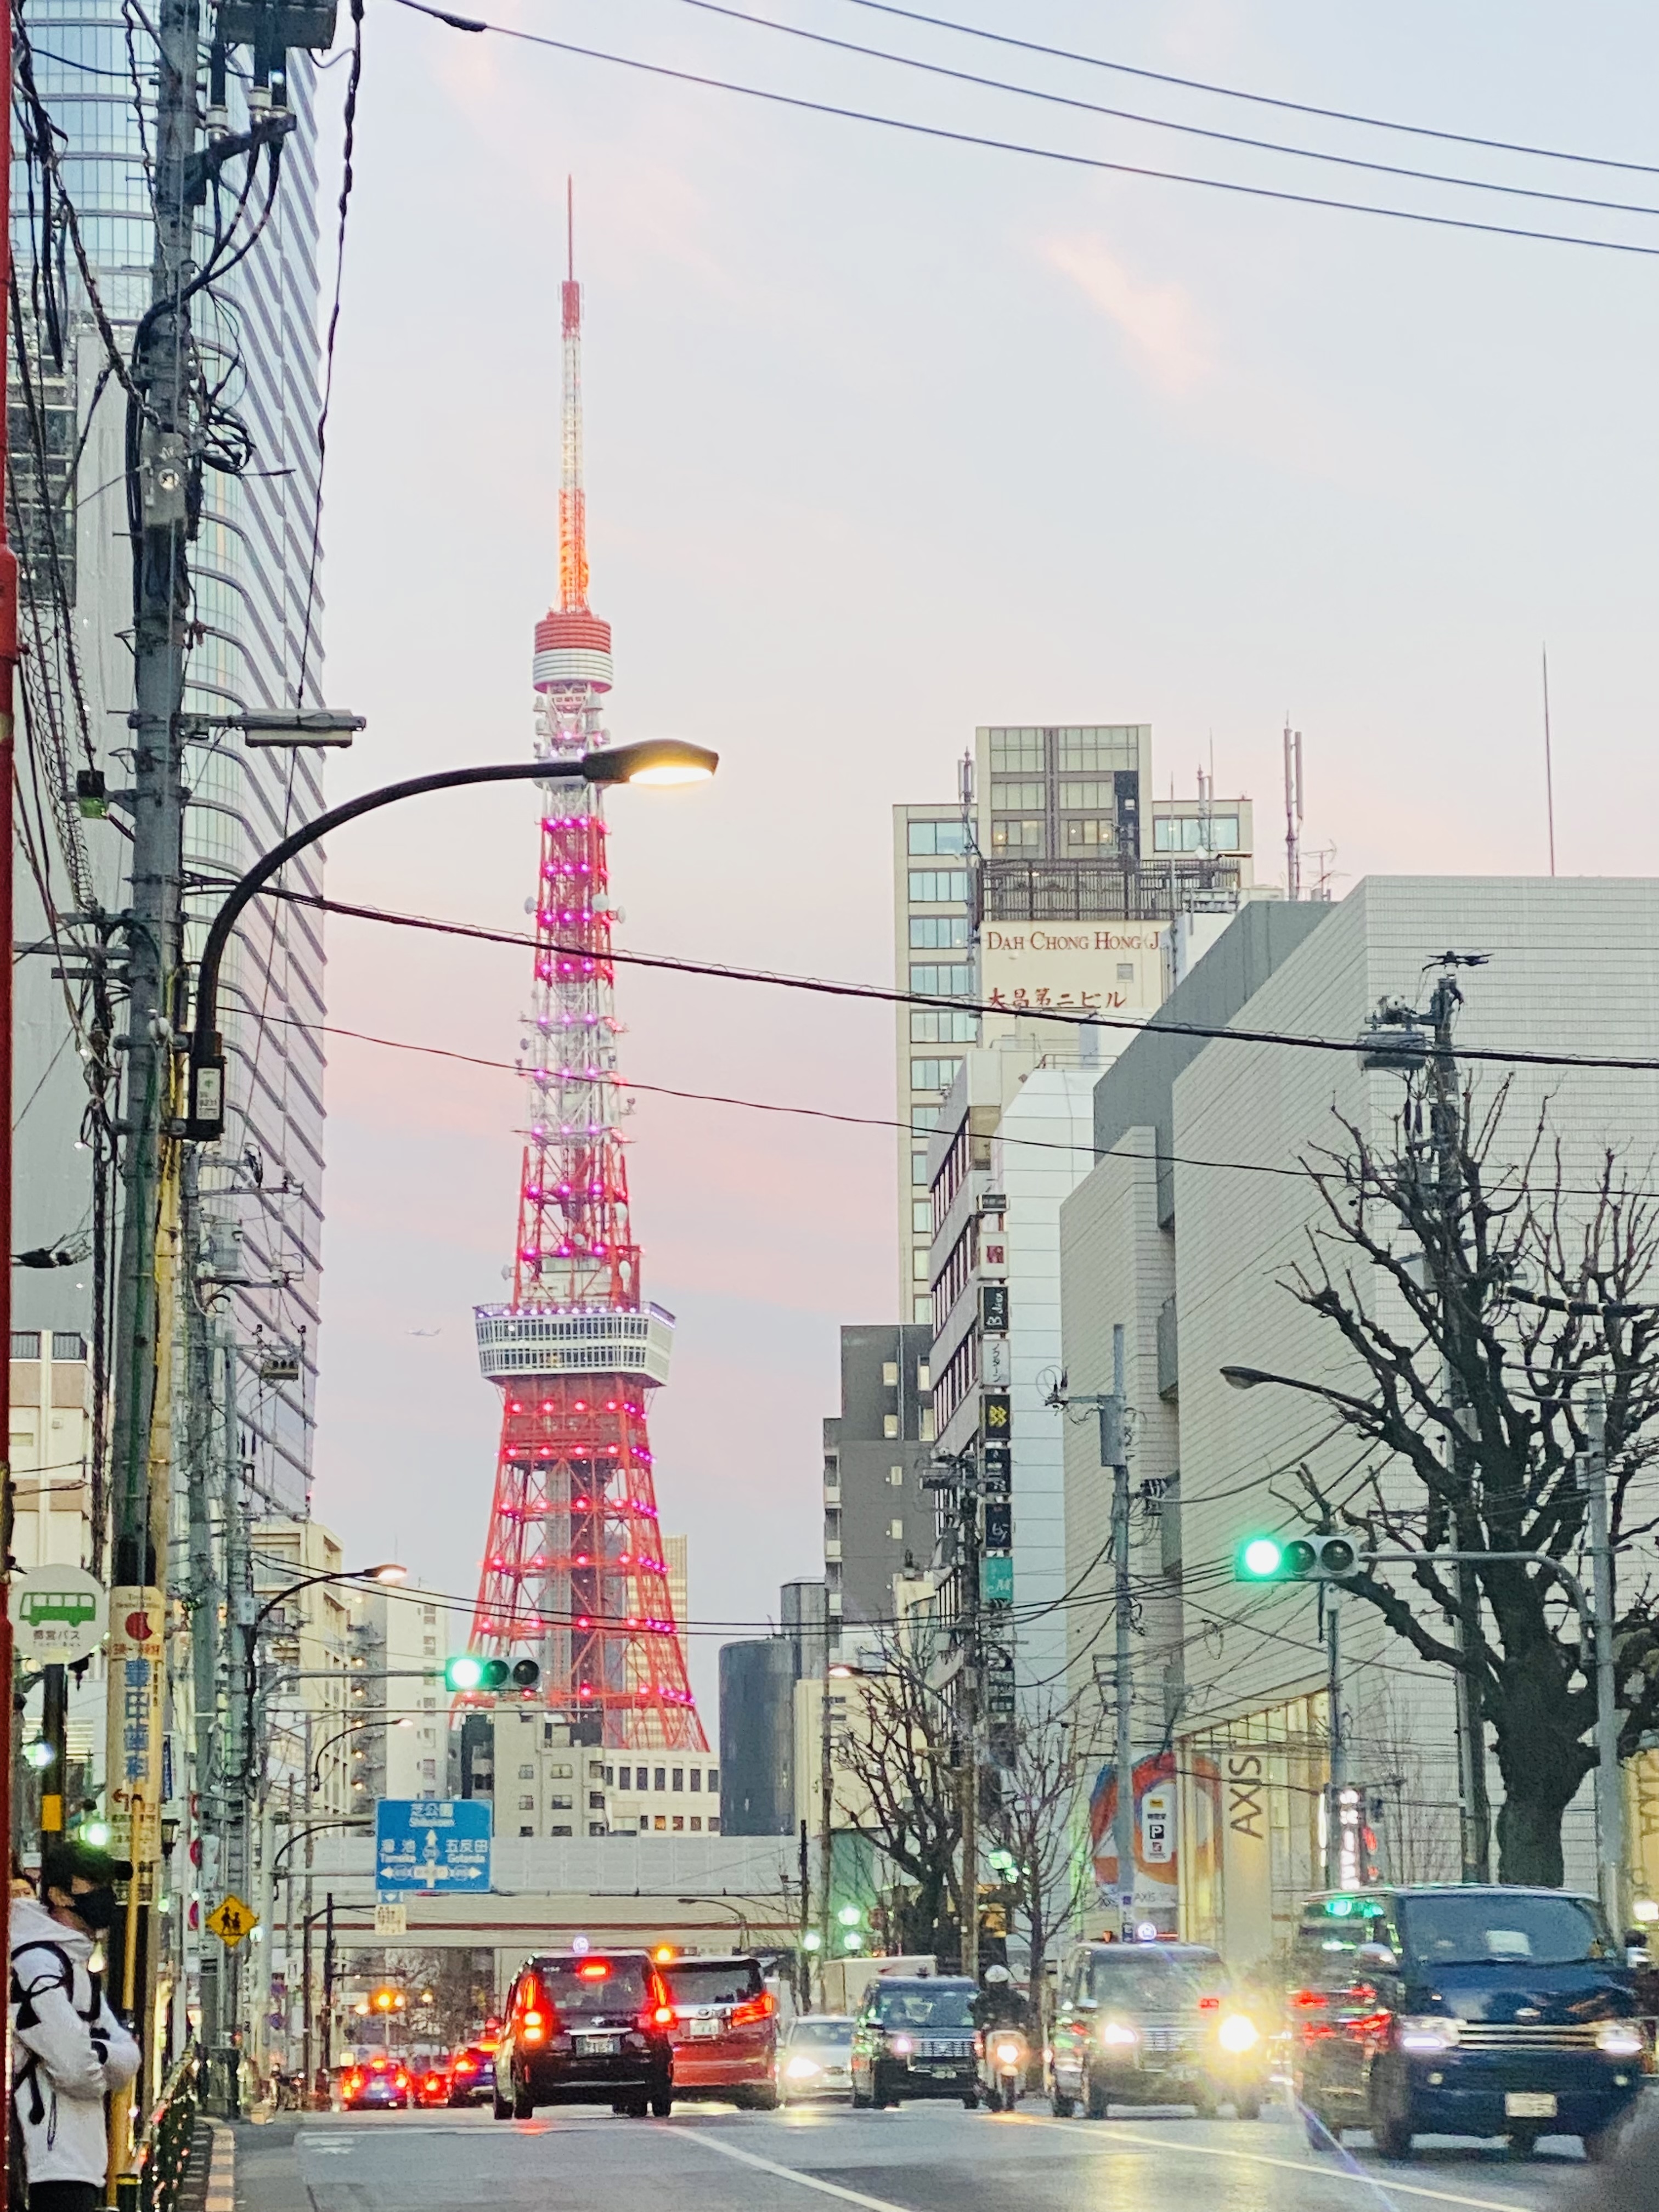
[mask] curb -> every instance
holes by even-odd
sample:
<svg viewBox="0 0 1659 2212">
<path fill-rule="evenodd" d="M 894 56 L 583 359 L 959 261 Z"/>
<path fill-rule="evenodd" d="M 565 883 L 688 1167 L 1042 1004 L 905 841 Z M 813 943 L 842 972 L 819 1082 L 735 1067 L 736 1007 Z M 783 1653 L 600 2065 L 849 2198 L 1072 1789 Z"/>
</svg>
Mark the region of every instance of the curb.
<svg viewBox="0 0 1659 2212">
<path fill-rule="evenodd" d="M 216 2119 L 209 2121 L 212 2142 L 203 2212 L 234 2212 L 235 2202 L 234 2178 L 235 2159 L 234 2133 L 229 2125 Z"/>
</svg>

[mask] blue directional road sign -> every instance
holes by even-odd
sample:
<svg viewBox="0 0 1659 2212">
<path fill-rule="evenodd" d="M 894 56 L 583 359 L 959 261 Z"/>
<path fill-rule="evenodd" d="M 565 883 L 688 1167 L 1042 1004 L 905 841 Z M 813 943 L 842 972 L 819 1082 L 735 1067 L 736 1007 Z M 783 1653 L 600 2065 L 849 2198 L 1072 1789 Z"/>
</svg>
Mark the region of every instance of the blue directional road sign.
<svg viewBox="0 0 1659 2212">
<path fill-rule="evenodd" d="M 378 1892 L 392 1893 L 417 1891 L 483 1893 L 490 1889 L 491 1807 L 486 1800 L 377 1800 L 375 1883 Z"/>
</svg>

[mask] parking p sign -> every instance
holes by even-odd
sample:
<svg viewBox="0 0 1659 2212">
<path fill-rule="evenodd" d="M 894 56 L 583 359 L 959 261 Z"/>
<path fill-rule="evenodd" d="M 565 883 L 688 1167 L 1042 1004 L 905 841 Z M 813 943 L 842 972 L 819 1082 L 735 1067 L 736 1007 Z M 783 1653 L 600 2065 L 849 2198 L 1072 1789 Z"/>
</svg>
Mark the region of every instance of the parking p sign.
<svg viewBox="0 0 1659 2212">
<path fill-rule="evenodd" d="M 379 1800 L 376 1806 L 376 1889 L 384 1895 L 417 1891 L 484 1894 L 490 1887 L 491 1811 L 486 1800 Z"/>
</svg>

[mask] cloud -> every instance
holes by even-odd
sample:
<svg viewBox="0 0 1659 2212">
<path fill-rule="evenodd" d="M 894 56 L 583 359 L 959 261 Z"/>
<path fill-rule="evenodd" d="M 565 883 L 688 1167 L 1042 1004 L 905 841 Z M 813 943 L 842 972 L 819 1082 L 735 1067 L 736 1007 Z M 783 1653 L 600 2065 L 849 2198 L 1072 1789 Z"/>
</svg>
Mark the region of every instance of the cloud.
<svg viewBox="0 0 1659 2212">
<path fill-rule="evenodd" d="M 1161 391 L 1183 394 L 1209 380 L 1213 369 L 1209 337 L 1199 310 L 1185 289 L 1175 282 L 1146 282 L 1133 275 L 1097 237 L 1078 236 L 1048 240 L 1040 249 L 1048 264 L 1070 279 L 1129 342 L 1139 366 Z"/>
</svg>

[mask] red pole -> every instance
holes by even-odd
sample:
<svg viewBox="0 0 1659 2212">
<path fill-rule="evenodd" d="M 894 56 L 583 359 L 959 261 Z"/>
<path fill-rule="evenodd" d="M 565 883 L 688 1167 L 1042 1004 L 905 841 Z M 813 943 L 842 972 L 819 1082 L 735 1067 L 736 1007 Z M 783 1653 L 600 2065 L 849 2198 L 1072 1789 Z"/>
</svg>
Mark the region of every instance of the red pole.
<svg viewBox="0 0 1659 2212">
<path fill-rule="evenodd" d="M 9 1462 L 9 1378 L 11 1324 L 13 1055 L 14 1042 L 14 684 L 18 647 L 18 566 L 15 553 L 5 541 L 5 499 L 0 495 L 0 793 L 3 793 L 3 835 L 0 836 L 0 1483 L 4 1483 L 0 1534 L 9 1545 L 12 1480 Z M 4 1883 L 0 1891 L 0 1932 L 9 1960 L 12 1832 L 13 1634 L 9 1612 L 8 1562 L 0 1558 L 0 1836 L 5 1852 Z M 7 329 L 11 262 L 9 211 L 12 88 L 11 16 L 6 9 L 0 48 L 0 380 L 10 356 Z M 7 2210 L 8 2135 L 11 2117 L 8 2063 L 6 2092 L 0 2099 L 0 2212 Z M 8 463 L 6 408 L 0 404 L 0 494 L 3 493 Z"/>
</svg>

